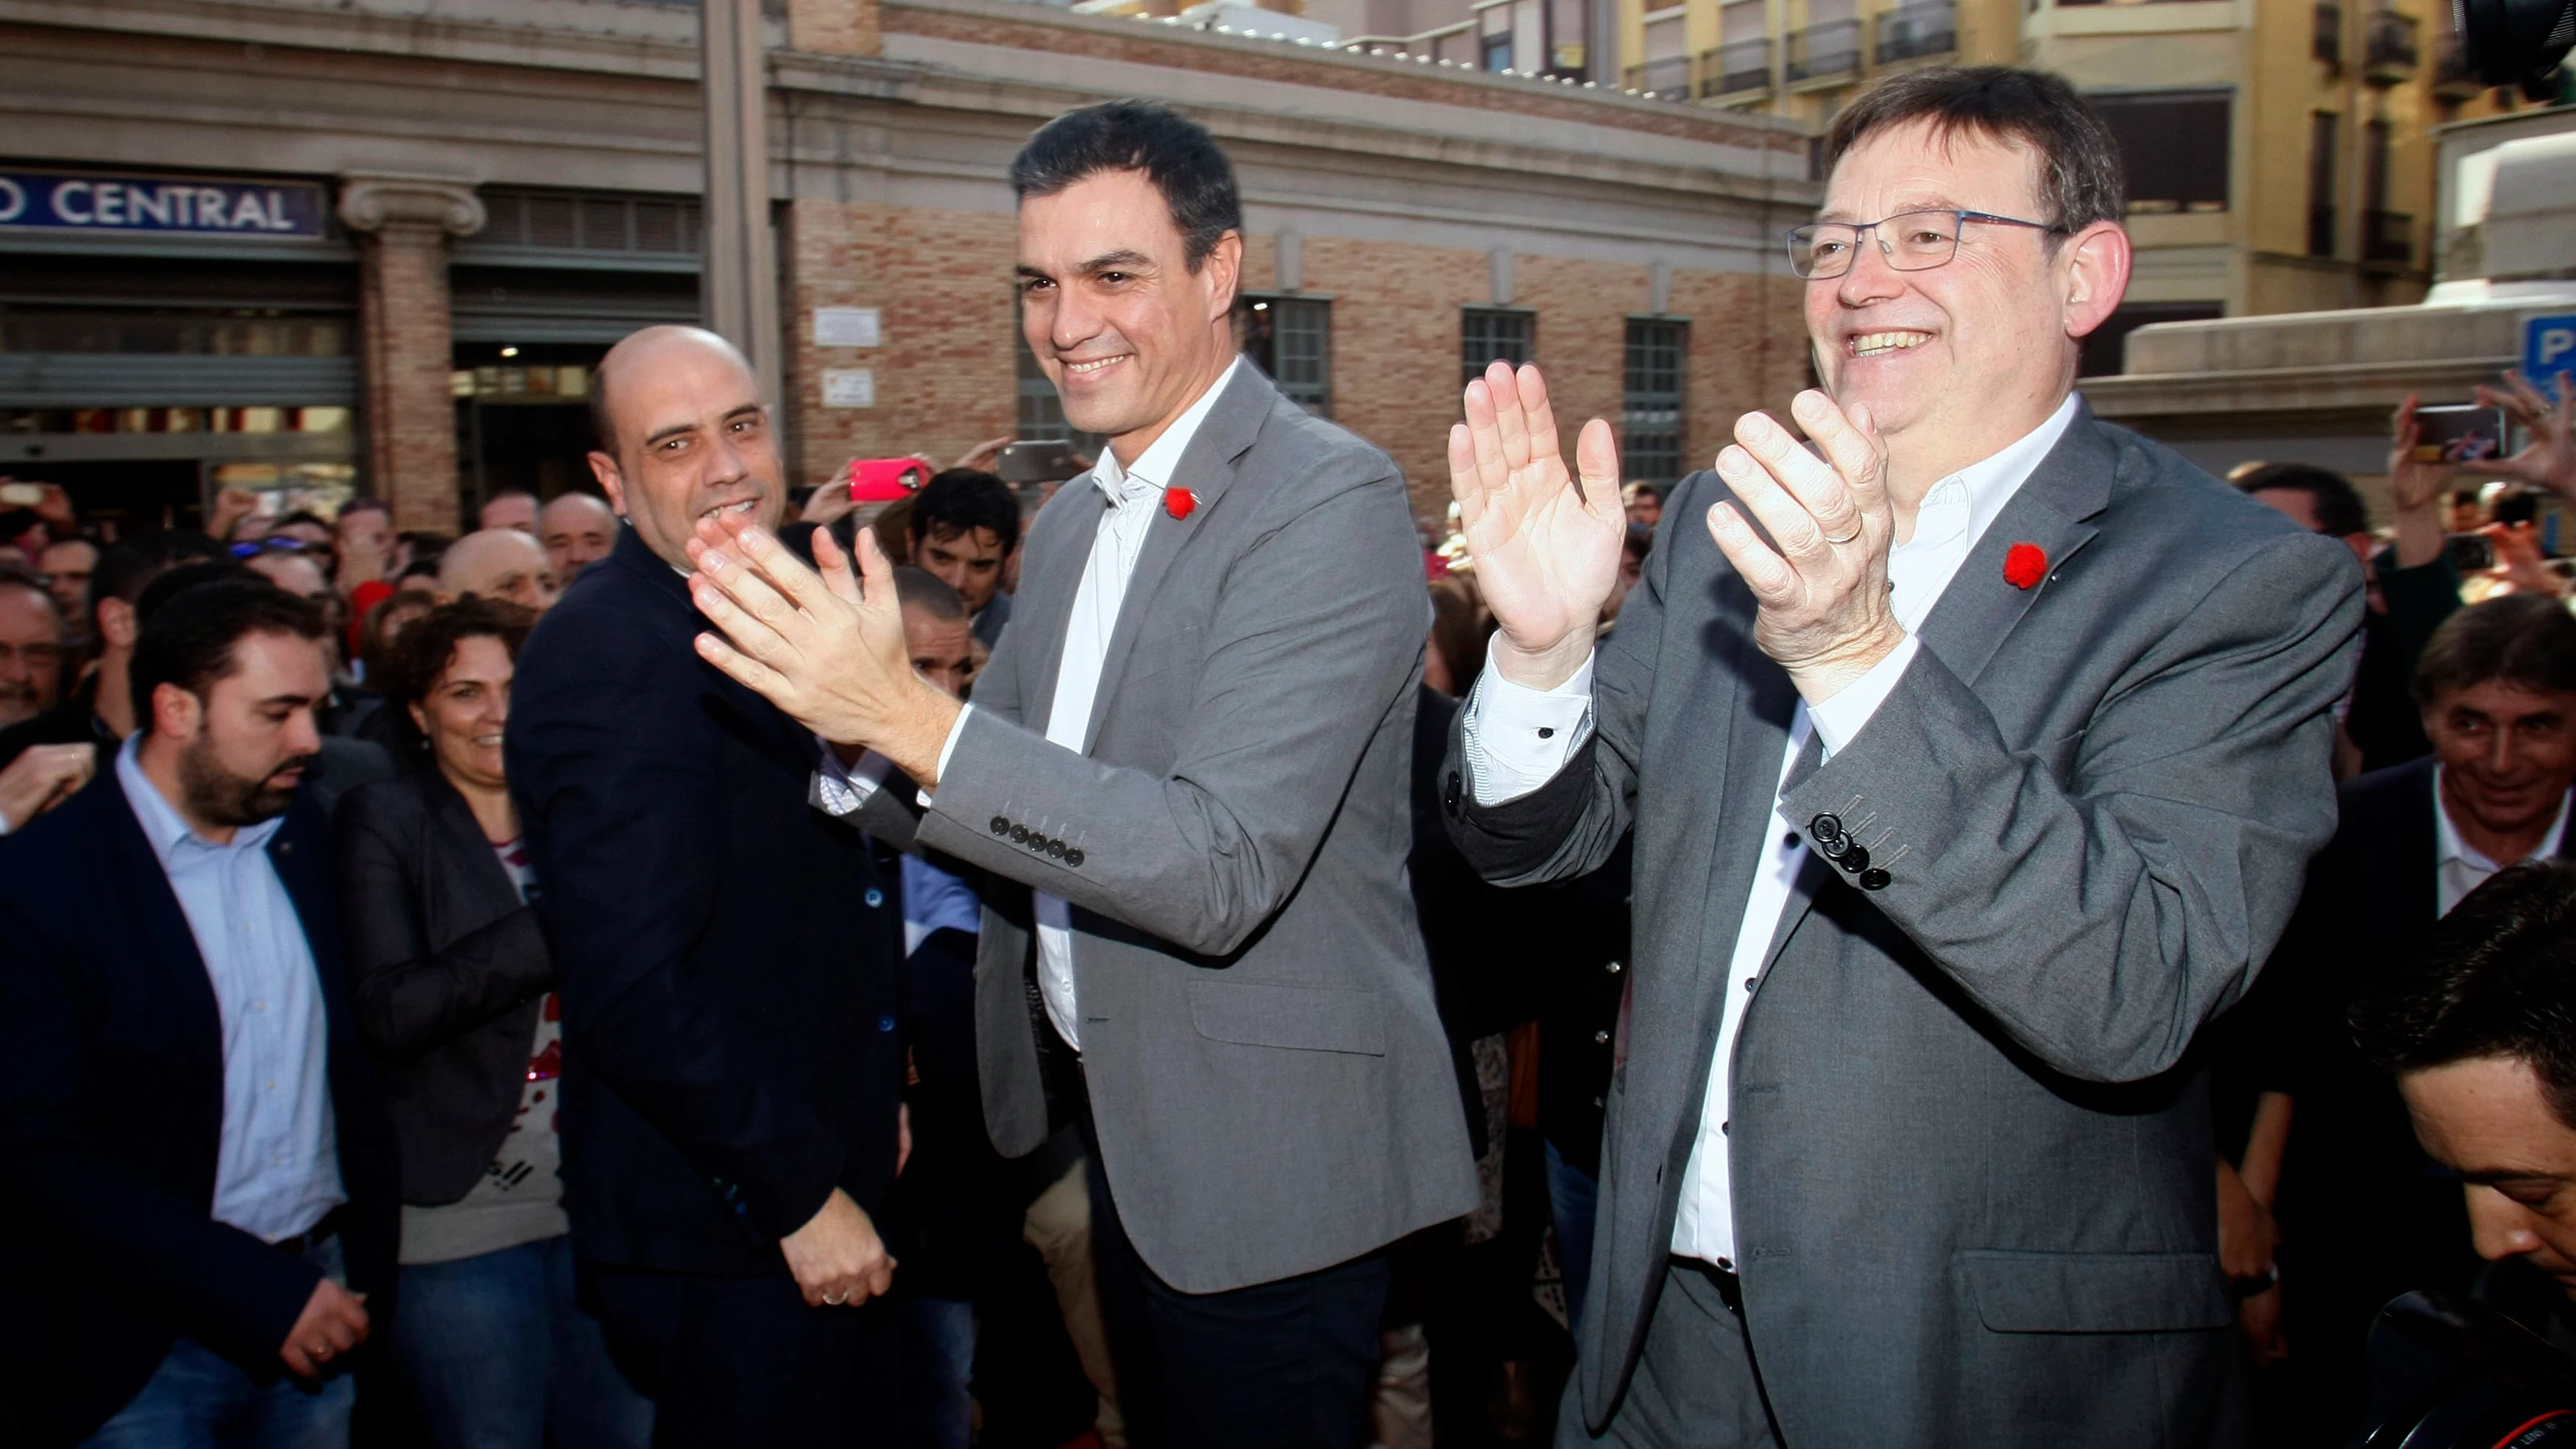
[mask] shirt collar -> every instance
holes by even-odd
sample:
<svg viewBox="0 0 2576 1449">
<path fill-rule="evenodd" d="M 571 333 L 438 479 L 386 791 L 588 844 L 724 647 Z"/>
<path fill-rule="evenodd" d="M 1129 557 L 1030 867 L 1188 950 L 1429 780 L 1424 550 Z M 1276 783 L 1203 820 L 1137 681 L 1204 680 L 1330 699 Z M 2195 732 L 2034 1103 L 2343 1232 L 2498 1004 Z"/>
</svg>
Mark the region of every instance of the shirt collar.
<svg viewBox="0 0 2576 1449">
<path fill-rule="evenodd" d="M 2433 778 L 2434 808 L 2437 837 L 2437 866 L 2458 861 L 2490 873 L 2519 862 L 2494 862 L 2466 843 L 2459 833 L 2442 798 L 2443 767 L 2436 765 Z M 2564 798 L 2548 832 L 2527 859 L 2549 859 L 2560 855 L 2568 816 L 2568 802 Z"/>
<path fill-rule="evenodd" d="M 1136 491 L 1166 487 L 1185 452 L 1216 401 L 1244 363 L 1240 355 L 1138 459 L 1132 468 L 1122 466 L 1112 451 L 1105 447 L 1090 476 L 1114 509 Z"/>
<path fill-rule="evenodd" d="M 2079 399 L 2072 391 L 2044 422 L 2001 450 L 1936 483 L 1924 499 L 1926 510 L 1965 501 L 1965 546 L 1971 550 L 2059 440 L 2075 417 Z M 1923 521 L 1918 513 L 1917 538 L 1924 535 Z"/>
<path fill-rule="evenodd" d="M 222 846 L 195 833 L 150 779 L 139 763 L 139 748 L 145 732 L 139 730 L 120 747 L 116 766 L 119 782 L 154 853 L 166 869 L 182 850 L 214 851 L 263 849 L 283 824 L 283 815 L 237 829 L 231 844 Z"/>
</svg>

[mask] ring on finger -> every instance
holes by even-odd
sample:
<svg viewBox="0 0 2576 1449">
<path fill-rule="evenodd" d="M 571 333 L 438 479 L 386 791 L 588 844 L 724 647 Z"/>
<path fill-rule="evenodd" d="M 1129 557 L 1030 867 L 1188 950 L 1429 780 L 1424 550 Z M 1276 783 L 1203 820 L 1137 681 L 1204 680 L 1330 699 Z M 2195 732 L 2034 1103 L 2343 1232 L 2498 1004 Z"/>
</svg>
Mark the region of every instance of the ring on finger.
<svg viewBox="0 0 2576 1449">
<path fill-rule="evenodd" d="M 1849 544 L 1855 540 L 1861 535 L 1862 529 L 1857 525 L 1849 535 L 1842 537 L 1828 537 L 1823 540 L 1828 544 L 1838 546 Z"/>
</svg>

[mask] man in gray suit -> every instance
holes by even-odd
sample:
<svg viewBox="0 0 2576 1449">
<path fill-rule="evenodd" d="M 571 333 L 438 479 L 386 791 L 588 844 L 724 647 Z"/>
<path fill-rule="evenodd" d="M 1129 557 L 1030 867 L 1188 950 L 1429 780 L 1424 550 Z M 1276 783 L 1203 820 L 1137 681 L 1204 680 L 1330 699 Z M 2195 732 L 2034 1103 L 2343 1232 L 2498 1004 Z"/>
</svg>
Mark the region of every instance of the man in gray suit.
<svg viewBox="0 0 2576 1449">
<path fill-rule="evenodd" d="M 1404 484 L 1386 455 L 1293 405 L 1235 352 L 1230 321 L 1242 247 L 1231 169 L 1204 130 L 1157 105 L 1123 101 L 1070 113 L 1039 131 L 1015 164 L 1025 333 L 1077 427 L 1109 435 L 1108 455 L 1033 521 L 1013 620 L 965 710 L 913 674 L 886 562 L 862 541 L 863 588 L 819 535 L 820 579 L 740 521 L 702 526 L 697 601 L 731 645 L 704 635 L 700 652 L 824 736 L 878 756 L 818 791 L 881 837 L 942 852 L 990 875 L 977 971 L 979 1054 L 990 1134 L 1007 1155 L 1034 1151 L 1068 1115 L 1090 1136 L 1100 1288 L 1130 1441 L 1146 1447 L 1359 1444 L 1387 1279 L 1384 1245 L 1475 1204 L 1464 1122 L 1406 883 L 1412 710 L 1429 610 Z M 905 785 L 869 785 L 888 761 Z M 920 789 L 918 825 L 895 807 Z"/>
<path fill-rule="evenodd" d="M 1791 233 L 1819 378 L 1790 408 L 1818 454 L 1764 415 L 1746 414 L 1713 471 L 1680 482 L 1645 571 L 1596 657 L 1591 623 L 1617 569 L 1623 519 L 1608 428 L 1588 425 L 1569 481 L 1539 375 L 1498 365 L 1470 389 L 1450 457 L 1467 539 L 1501 627 L 1443 779 L 1454 836 L 1479 869 L 1507 883 L 1572 877 L 1596 866 L 1633 824 L 1638 865 L 1628 1035 L 1608 1106 L 1591 1295 L 1559 1445 L 2167 1446 L 2222 1441 L 2233 1307 L 2217 1259 L 2206 1077 L 2186 1057 L 2197 1030 L 2240 996 L 2290 914 L 2306 862 L 2332 832 L 2331 708 L 2350 678 L 2362 583 L 2348 550 L 2283 524 L 2157 445 L 2092 420 L 2072 391 L 2079 340 L 2115 309 L 2129 272 L 2117 150 L 2096 116 L 2056 77 L 1986 67 L 1911 73 L 1856 99 L 1826 140 L 1832 173 L 1818 222 Z"/>
</svg>

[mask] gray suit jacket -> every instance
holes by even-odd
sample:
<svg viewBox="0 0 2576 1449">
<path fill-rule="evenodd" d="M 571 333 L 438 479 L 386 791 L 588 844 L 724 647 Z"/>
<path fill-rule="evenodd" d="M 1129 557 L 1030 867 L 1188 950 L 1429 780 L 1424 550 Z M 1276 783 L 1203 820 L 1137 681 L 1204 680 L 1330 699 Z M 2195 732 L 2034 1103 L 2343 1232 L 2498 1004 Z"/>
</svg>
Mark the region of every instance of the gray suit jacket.
<svg viewBox="0 0 2576 1449">
<path fill-rule="evenodd" d="M 1875 892 L 1813 859 L 1779 924 L 1731 1059 L 1729 1146 L 1745 1318 L 1777 1419 L 1790 1446 L 2182 1445 L 2222 1437 L 2216 1399 L 2233 1349 L 2232 1305 L 2217 1263 L 2206 1074 L 2185 1057 L 2199 1028 L 2239 998 L 2291 914 L 2307 861 L 2334 829 L 2330 709 L 2351 678 L 2363 588 L 2351 553 L 2223 487 L 2169 451 L 2082 414 L 1985 534 L 1922 627 L 1922 650 L 1865 729 L 1825 764 L 1811 746 L 1773 808 L 1794 689 L 1750 639 L 1754 605 L 1702 525 L 1724 486 L 1708 472 L 1683 480 L 1646 570 L 1596 664 L 1596 733 L 1547 787 L 1493 810 L 1474 805 L 1454 743 L 1445 776 L 1454 836 L 1479 868 L 1508 883 L 1569 877 L 1594 867 L 1634 822 L 1636 870 L 1631 1036 L 1608 1103 L 1595 1259 L 1578 1376 L 1587 1420 L 1606 1424 L 1629 1380 L 1656 1300 L 1712 1060 L 1726 966 L 1764 838 L 1834 811 L 1891 879 Z M 2005 553 L 2025 540 L 2046 551 L 2050 576 L 2028 591 L 2003 579 Z"/>
<path fill-rule="evenodd" d="M 1085 755 L 1043 738 L 1076 591 L 1105 501 L 1090 483 L 1064 487 L 1033 522 L 1010 628 L 977 683 L 973 708 L 915 842 L 889 831 L 880 805 L 864 822 L 1072 904 L 1083 1063 L 1109 1185 L 1140 1256 L 1159 1276 L 1186 1292 L 1254 1285 L 1344 1262 L 1474 1206 L 1478 1188 L 1405 871 L 1414 701 L 1429 608 L 1412 516 L 1401 474 L 1384 454 L 1287 401 L 1247 365 L 1205 417 L 1173 480 L 1198 498 L 1186 520 L 1159 511 L 1148 533 L 1107 650 Z M 991 1137 L 1005 1155 L 1038 1149 L 1050 1134 L 1028 993 L 1034 928 L 1026 889 L 988 892 L 976 979 L 980 1068 Z"/>
</svg>

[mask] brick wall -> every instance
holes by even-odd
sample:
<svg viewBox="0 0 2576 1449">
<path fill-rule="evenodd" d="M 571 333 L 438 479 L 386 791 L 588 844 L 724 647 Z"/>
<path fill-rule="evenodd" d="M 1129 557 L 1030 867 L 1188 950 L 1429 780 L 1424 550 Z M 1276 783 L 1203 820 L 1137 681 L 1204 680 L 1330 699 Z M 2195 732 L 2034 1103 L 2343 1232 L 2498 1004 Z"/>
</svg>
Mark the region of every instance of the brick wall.
<svg viewBox="0 0 2576 1449">
<path fill-rule="evenodd" d="M 1016 414 L 1010 279 L 1016 229 L 1009 215 L 799 201 L 789 222 L 792 368 L 788 386 L 803 482 L 817 481 L 846 459 L 924 451 L 946 460 L 980 440 L 1012 431 Z M 1302 242 L 1303 293 L 1332 298 L 1332 383 L 1336 420 L 1387 450 L 1405 471 L 1420 514 L 1439 518 L 1447 510 L 1446 431 L 1460 415 L 1460 309 L 1492 301 L 1492 268 L 1486 252 L 1312 236 Z M 1676 269 L 1669 286 L 1670 311 L 1691 319 L 1685 461 L 1705 467 L 1738 413 L 1759 406 L 1781 411 L 1804 379 L 1805 350 L 1794 281 Z M 1625 318 L 1649 310 L 1651 283 L 1647 266 L 1523 255 L 1514 259 L 1514 303 L 1537 310 L 1537 362 L 1548 373 L 1568 451 L 1583 420 L 1599 415 L 1617 421 L 1623 397 Z M 873 350 L 817 349 L 811 343 L 810 309 L 821 304 L 882 307 L 885 345 Z M 859 366 L 875 369 L 878 406 L 864 410 L 821 407 L 821 369 Z M 1247 238 L 1246 290 L 1270 291 L 1277 276 L 1273 237 Z"/>
<path fill-rule="evenodd" d="M 881 53 L 878 0 L 787 0 L 791 48 L 828 54 L 873 56 Z"/>
<path fill-rule="evenodd" d="M 1015 220 L 1006 214 L 897 208 L 880 204 L 798 201 L 789 210 L 785 332 L 789 370 L 784 382 L 802 482 L 818 482 L 850 457 L 887 457 L 923 451 L 945 462 L 985 439 L 1012 432 L 1016 415 L 1011 278 L 1016 249 Z M 815 348 L 811 315 L 817 306 L 864 306 L 882 309 L 883 345 L 873 349 Z M 876 381 L 876 406 L 865 410 L 821 406 L 824 368 L 872 368 Z"/>
<path fill-rule="evenodd" d="M 391 501 L 397 529 L 456 532 L 461 524 L 456 454 L 446 234 L 438 224 L 397 220 L 362 238 L 362 336 L 371 491 Z"/>
</svg>

